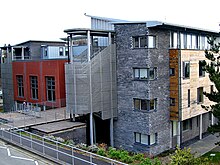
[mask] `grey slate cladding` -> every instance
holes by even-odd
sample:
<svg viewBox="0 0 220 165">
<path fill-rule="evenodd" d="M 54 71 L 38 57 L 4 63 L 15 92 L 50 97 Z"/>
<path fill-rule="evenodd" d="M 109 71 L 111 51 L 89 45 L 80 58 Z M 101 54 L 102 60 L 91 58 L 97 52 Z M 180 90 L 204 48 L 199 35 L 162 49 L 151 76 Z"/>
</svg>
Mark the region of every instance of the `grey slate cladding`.
<svg viewBox="0 0 220 165">
<path fill-rule="evenodd" d="M 169 32 L 155 29 L 147 29 L 146 24 L 121 24 L 119 25 L 115 25 L 116 37 L 117 67 L 118 111 L 118 119 L 114 124 L 115 147 L 121 147 L 127 150 L 135 152 L 141 151 L 142 152 L 148 152 L 152 154 L 157 154 L 170 148 L 170 135 L 169 112 L 169 48 Z M 133 75 L 133 67 L 157 67 L 157 77 L 155 80 L 135 81 Z M 156 48 L 154 49 L 140 48 L 132 49 L 132 36 L 140 36 L 142 35 L 152 35 L 156 36 Z M 134 111 L 133 98 L 148 99 L 157 98 L 157 107 L 156 111 L 144 112 L 138 111 Z M 135 144 L 134 136 L 134 132 L 148 135 L 157 133 L 156 145 L 148 146 L 140 144 Z"/>
</svg>

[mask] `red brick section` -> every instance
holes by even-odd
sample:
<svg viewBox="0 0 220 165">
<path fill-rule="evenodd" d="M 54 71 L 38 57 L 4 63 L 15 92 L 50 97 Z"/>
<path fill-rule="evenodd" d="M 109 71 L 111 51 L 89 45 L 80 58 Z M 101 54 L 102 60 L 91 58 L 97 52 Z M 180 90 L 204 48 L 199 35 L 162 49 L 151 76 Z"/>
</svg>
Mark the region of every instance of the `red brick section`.
<svg viewBox="0 0 220 165">
<path fill-rule="evenodd" d="M 65 99 L 65 78 L 64 65 L 67 60 L 45 60 L 43 61 L 17 61 L 12 63 L 13 73 L 13 79 L 14 95 L 14 99 L 18 101 L 25 101 L 33 103 L 40 103 L 45 102 L 47 106 L 52 106 L 60 107 L 65 106 L 66 103 Z M 55 86 L 56 102 L 52 103 L 51 102 L 47 102 L 46 89 L 46 76 L 50 76 L 55 78 Z M 38 82 L 38 100 L 32 99 L 31 96 L 30 80 L 30 76 L 37 76 Z M 18 97 L 18 90 L 16 78 L 16 75 L 22 75 L 23 77 L 24 91 L 24 98 Z"/>
</svg>

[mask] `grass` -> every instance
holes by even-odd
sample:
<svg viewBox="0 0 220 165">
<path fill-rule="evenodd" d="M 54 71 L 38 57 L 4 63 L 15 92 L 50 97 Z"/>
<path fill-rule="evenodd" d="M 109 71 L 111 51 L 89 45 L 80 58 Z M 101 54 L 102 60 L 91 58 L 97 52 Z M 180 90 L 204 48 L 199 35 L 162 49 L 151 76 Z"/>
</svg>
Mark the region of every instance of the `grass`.
<svg viewBox="0 0 220 165">
<path fill-rule="evenodd" d="M 203 157 L 208 158 L 210 163 L 219 164 L 220 165 L 220 152 L 213 152 L 211 151 L 207 153 L 202 156 Z M 215 154 L 215 156 L 210 156 L 211 154 Z"/>
</svg>

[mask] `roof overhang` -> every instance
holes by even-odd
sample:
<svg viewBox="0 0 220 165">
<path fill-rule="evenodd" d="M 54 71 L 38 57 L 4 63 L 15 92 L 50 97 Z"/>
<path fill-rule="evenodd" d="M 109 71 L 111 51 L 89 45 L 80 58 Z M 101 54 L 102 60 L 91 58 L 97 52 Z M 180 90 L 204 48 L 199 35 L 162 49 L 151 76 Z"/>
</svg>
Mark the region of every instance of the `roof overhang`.
<svg viewBox="0 0 220 165">
<path fill-rule="evenodd" d="M 115 31 L 111 30 L 96 30 L 84 28 L 76 28 L 72 29 L 68 29 L 64 30 L 65 33 L 75 35 L 87 35 L 89 30 L 90 34 L 90 36 L 99 36 L 108 37 L 110 32 L 111 35 L 114 35 Z"/>
</svg>

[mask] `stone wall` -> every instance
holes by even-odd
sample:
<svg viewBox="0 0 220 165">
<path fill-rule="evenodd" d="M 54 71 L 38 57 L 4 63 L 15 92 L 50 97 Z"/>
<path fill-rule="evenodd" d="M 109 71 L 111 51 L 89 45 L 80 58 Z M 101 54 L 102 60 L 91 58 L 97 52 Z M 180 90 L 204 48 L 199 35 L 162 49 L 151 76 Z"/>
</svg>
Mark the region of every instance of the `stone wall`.
<svg viewBox="0 0 220 165">
<path fill-rule="evenodd" d="M 114 141 L 116 147 L 121 147 L 127 150 L 135 152 L 148 152 L 152 154 L 157 154 L 170 148 L 170 133 L 169 110 L 169 51 L 169 32 L 155 29 L 147 29 L 146 24 L 120 24 L 115 26 L 116 34 L 117 69 L 118 107 L 118 116 L 117 121 L 114 122 Z M 157 67 L 157 78 L 153 80 L 136 81 L 133 77 L 133 67 Z M 147 34 L 156 36 L 156 49 L 138 48 L 132 48 L 132 36 L 136 36 L 147 35 Z M 133 98 L 148 99 L 157 98 L 157 106 L 156 111 L 145 112 L 141 111 L 134 111 Z M 150 135 L 151 134 L 157 133 L 157 137 L 156 144 L 149 146 L 135 143 L 134 132 Z"/>
</svg>

